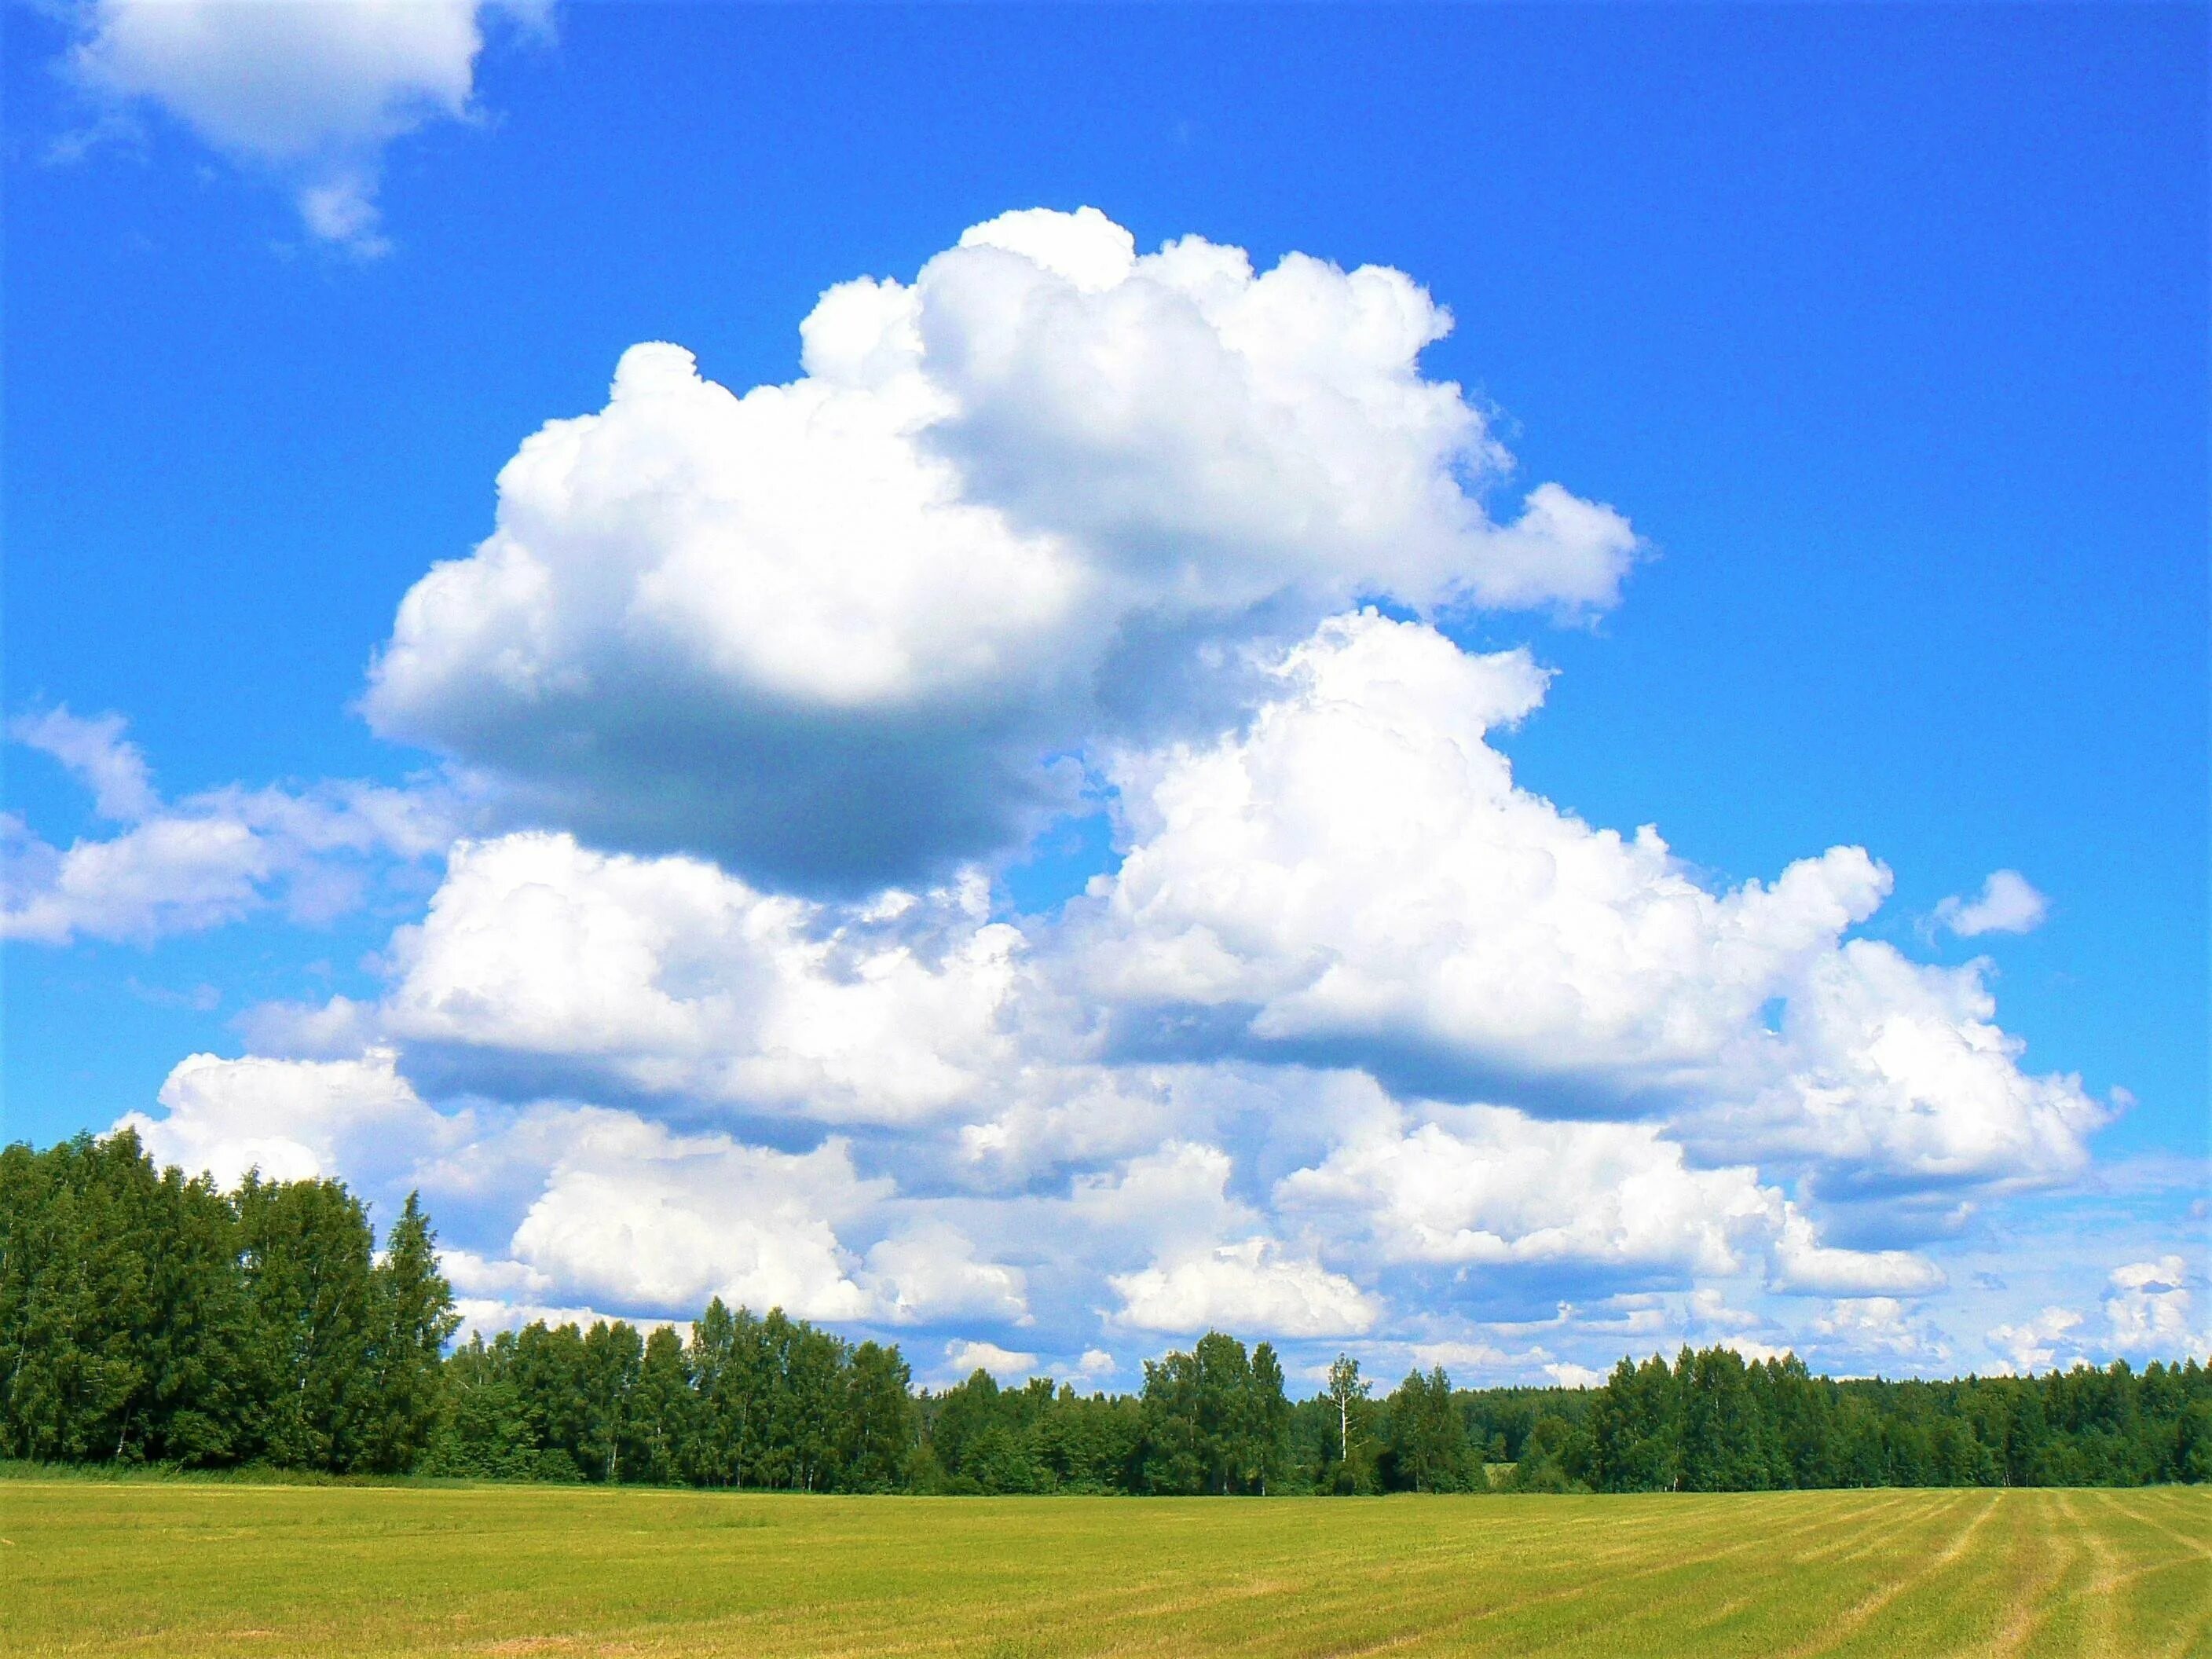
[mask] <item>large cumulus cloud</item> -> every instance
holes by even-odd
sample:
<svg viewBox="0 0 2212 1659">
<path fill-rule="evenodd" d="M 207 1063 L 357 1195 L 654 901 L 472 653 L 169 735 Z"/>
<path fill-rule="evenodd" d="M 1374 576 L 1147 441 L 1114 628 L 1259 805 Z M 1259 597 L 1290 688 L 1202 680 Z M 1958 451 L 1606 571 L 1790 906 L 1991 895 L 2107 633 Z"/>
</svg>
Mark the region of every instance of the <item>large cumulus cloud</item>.
<svg viewBox="0 0 2212 1659">
<path fill-rule="evenodd" d="M 1093 214 L 1017 213 L 971 230 L 912 281 L 832 289 L 802 325 L 804 378 L 733 394 L 669 345 L 628 353 L 606 409 L 536 434 L 501 473 L 494 533 L 407 594 L 367 698 L 380 729 L 441 748 L 505 815 L 503 830 L 449 840 L 437 892 L 380 955 L 377 994 L 256 1015 L 257 1056 L 185 1060 L 139 1127 L 161 1152 L 203 1168 L 347 1173 L 388 1200 L 418 1184 L 444 1218 L 474 1317 L 548 1306 L 677 1316 L 714 1294 L 901 1336 L 923 1351 L 1109 1374 L 1115 1358 L 1217 1323 L 1284 1340 L 1303 1364 L 1350 1342 L 1397 1360 L 1579 1378 L 1621 1352 L 1693 1337 L 1764 1354 L 1793 1344 L 1841 1365 L 1941 1363 L 1954 1347 L 1931 1310 L 1965 1291 L 1927 1218 L 2078 1176 L 2108 1110 L 2069 1075 L 2038 1073 L 1997 1018 L 1988 963 L 1938 968 L 1866 933 L 1893 881 L 1869 850 L 1838 845 L 1751 878 L 1717 883 L 1678 856 L 1656 828 L 1595 825 L 1517 781 L 1497 734 L 1539 714 L 1551 678 L 1534 647 L 1480 653 L 1453 637 L 1469 610 L 1590 612 L 1613 603 L 1636 543 L 1619 516 L 1542 485 L 1503 520 L 1484 506 L 1508 464 L 1474 407 L 1419 364 L 1449 319 L 1407 276 L 1291 257 L 1258 274 L 1241 252 L 1190 239 L 1139 257 L 1127 232 Z M 1115 855 L 1068 903 L 1022 915 L 993 884 L 990 860 L 1077 785 L 1110 803 Z M 34 735 L 131 823 L 166 811 L 117 730 L 71 726 Z M 2149 1348 L 2188 1324 L 2186 1291 L 2162 1260 L 2111 1279 L 2112 1341 Z"/>
<path fill-rule="evenodd" d="M 1947 1279 L 1933 1258 L 1899 1243 L 1845 1248 L 1827 1234 L 1820 1194 L 1871 1181 L 1949 1194 L 2054 1180 L 2078 1168 L 2103 1110 L 2070 1079 L 2027 1073 L 1976 969 L 1934 969 L 1848 933 L 1881 902 L 1887 874 L 1861 850 L 1843 848 L 1721 891 L 1699 884 L 1649 829 L 1630 837 L 1590 825 L 1518 786 L 1489 733 L 1537 708 L 1547 682 L 1526 653 L 1470 654 L 1428 626 L 1358 611 L 1334 617 L 1261 666 L 1264 698 L 1206 739 L 1115 750 L 1125 856 L 1057 916 L 995 916 L 980 875 L 843 902 L 772 893 L 697 857 L 602 854 L 560 832 L 459 842 L 423 920 L 394 936 L 381 1000 L 289 1018 L 317 1046 L 331 1029 L 378 1046 L 362 1062 L 195 1060 L 171 1084 L 156 1144 L 224 1170 L 278 1157 L 303 1127 L 353 1120 L 428 1150 L 412 1177 L 478 1209 L 468 1272 L 538 1302 L 672 1310 L 716 1292 L 886 1328 L 1010 1334 L 1050 1353 L 1226 1322 L 1297 1342 L 1367 1337 L 1475 1316 L 1502 1274 L 1529 1289 L 1595 1276 L 1614 1293 L 1683 1296 L 1683 1326 L 1767 1346 L 1788 1334 L 1733 1311 L 1722 1294 L 1897 1304 L 1876 1333 L 1863 1307 L 1803 1337 L 1893 1343 Z M 365 1164 L 326 1133 L 307 1162 Z"/>
<path fill-rule="evenodd" d="M 1419 354 L 1450 326 L 1449 315 L 1402 272 L 1291 257 L 1258 274 L 1243 251 L 1188 238 L 1140 257 L 1127 230 L 1091 211 L 1016 213 L 972 229 L 908 283 L 862 279 L 831 289 L 801 325 L 803 378 L 737 394 L 704 378 L 678 346 L 641 344 L 623 356 L 605 410 L 545 426 L 501 473 L 495 529 L 471 556 L 438 566 L 404 598 L 366 702 L 380 731 L 429 744 L 504 778 L 525 805 L 605 842 L 704 852 L 764 879 L 850 888 L 920 878 L 1009 843 L 1067 790 L 1069 770 L 1048 764 L 1115 720 L 1146 727 L 1188 711 L 1159 707 L 1158 685 L 1185 686 L 1205 645 L 1297 631 L 1353 597 L 1385 594 L 1426 612 L 1472 605 L 1601 609 L 1615 601 L 1636 541 L 1620 515 L 1544 484 L 1504 524 L 1483 503 L 1508 460 L 1458 386 L 1424 377 Z"/>
</svg>

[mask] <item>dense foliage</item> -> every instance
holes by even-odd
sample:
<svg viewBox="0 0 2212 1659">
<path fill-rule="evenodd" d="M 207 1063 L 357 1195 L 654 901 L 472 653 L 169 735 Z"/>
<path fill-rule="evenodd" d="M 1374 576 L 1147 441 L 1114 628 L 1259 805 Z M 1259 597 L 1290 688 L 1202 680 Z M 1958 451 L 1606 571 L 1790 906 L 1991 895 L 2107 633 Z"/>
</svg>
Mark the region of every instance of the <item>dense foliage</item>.
<svg viewBox="0 0 2212 1659">
<path fill-rule="evenodd" d="M 1705 1491 L 1905 1485 L 2126 1485 L 2212 1480 L 2212 1373 L 2195 1363 L 1940 1382 L 1827 1380 L 1793 1358 L 1749 1364 L 1725 1347 L 1620 1365 L 1601 1389 L 1455 1389 L 1441 1367 L 1414 1372 L 1380 1400 L 1350 1358 L 1339 1358 L 1322 1395 L 1293 1404 L 1275 1351 L 1216 1332 L 1147 1364 L 1139 1395 L 1085 1394 L 1043 1377 L 1005 1389 L 983 1370 L 943 1393 L 916 1392 L 899 1350 L 714 1301 L 689 1328 L 538 1323 L 444 1350 L 457 1324 L 428 1221 L 411 1196 L 377 1250 L 364 1206 L 337 1182 L 247 1180 L 233 1194 L 155 1165 L 129 1133 L 0 1152 L 0 1456 L 52 1462 L 270 1466 L 326 1471 L 868 1492 L 1235 1494 L 1490 1491 L 1493 1465 L 1516 1490 Z"/>
<path fill-rule="evenodd" d="M 1881 1486 L 2126 1486 L 2212 1480 L 2212 1373 L 2192 1360 L 2179 1366 L 2154 1362 L 2138 1375 L 2124 1362 L 2028 1378 L 1995 1377 L 1944 1382 L 1837 1381 L 1812 1376 L 1795 1356 L 1748 1364 L 1731 1350 L 1683 1351 L 1673 1366 L 1656 1356 L 1637 1366 L 1624 1358 L 1577 1425 L 1540 1418 L 1516 1474 L 1535 1484 L 1577 1482 L 1601 1491 L 1723 1491 Z"/>
<path fill-rule="evenodd" d="M 156 1167 L 128 1132 L 99 1141 L 83 1136 L 36 1154 L 21 1144 L 0 1150 L 0 1455 L 55 1462 L 155 1461 L 199 1466 L 252 1462 L 345 1472 L 401 1472 L 417 1466 L 444 1413 L 442 1347 L 456 1326 L 428 1220 L 411 1197 L 377 1257 L 363 1206 L 337 1182 L 246 1180 L 234 1194 Z"/>
</svg>

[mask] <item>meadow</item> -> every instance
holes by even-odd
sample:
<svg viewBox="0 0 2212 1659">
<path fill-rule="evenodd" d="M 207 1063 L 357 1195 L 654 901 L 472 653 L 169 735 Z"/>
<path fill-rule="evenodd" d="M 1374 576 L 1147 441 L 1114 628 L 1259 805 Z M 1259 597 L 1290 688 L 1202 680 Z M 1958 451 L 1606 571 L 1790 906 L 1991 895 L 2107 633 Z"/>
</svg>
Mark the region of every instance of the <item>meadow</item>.
<svg viewBox="0 0 2212 1659">
<path fill-rule="evenodd" d="M 146 1654 L 954 1655 L 1452 1653 L 1474 1655 L 2183 1655 L 2212 1653 L 2212 1493 L 2201 1489 L 1863 1491 L 1698 1496 L 1455 1497 L 1271 1500 L 852 1498 L 516 1486 L 285 1486 L 216 1481 L 27 1480 L 0 1482 L 1 1652 Z"/>
</svg>

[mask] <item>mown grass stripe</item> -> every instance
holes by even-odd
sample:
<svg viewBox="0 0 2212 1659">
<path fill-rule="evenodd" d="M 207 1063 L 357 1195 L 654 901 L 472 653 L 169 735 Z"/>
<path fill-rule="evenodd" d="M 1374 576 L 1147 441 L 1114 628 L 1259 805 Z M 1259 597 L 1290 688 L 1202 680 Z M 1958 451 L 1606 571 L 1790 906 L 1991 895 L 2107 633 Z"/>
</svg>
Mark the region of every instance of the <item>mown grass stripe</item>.
<svg viewBox="0 0 2212 1659">
<path fill-rule="evenodd" d="M 0 1653 L 389 1655 L 498 1653 L 798 1656 L 1127 1656 L 1522 1655 L 1554 1659 L 1601 1654 L 1737 1656 L 2203 1653 L 2212 1605 L 2212 1492 L 1916 1492 L 1352 1500 L 856 1499 L 643 1491 L 210 1487 L 21 1482 L 7 1489 L 9 1597 Z"/>
</svg>

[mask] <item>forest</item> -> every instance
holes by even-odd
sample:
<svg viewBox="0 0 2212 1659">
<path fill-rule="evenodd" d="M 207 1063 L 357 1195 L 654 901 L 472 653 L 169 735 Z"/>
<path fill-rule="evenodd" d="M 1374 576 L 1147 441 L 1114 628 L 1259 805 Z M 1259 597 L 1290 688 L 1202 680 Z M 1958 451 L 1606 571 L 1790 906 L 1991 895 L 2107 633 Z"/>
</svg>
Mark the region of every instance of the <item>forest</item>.
<svg viewBox="0 0 2212 1659">
<path fill-rule="evenodd" d="M 1294 1401 L 1275 1349 L 1216 1331 L 1146 1364 L 1139 1392 L 1109 1395 L 1042 1376 L 1004 1388 L 983 1370 L 940 1393 L 918 1389 L 897 1346 L 847 1340 L 802 1320 L 712 1303 L 688 1326 L 537 1324 L 462 1342 L 429 1219 L 412 1196 L 378 1242 L 367 1207 L 339 1182 L 246 1180 L 233 1192 L 156 1164 L 127 1133 L 0 1151 L 0 1455 L 25 1462 L 870 1492 L 1255 1495 L 1412 1492 L 1705 1492 L 1874 1486 L 2130 1486 L 2212 1480 L 2212 1372 L 2195 1361 L 1942 1382 L 1828 1379 L 1790 1357 L 1749 1363 L 1725 1346 L 1621 1363 L 1601 1389 L 1455 1389 L 1441 1367 L 1413 1371 L 1384 1395 L 1343 1356 L 1319 1395 Z"/>
</svg>

